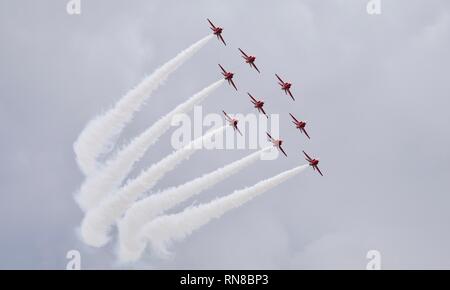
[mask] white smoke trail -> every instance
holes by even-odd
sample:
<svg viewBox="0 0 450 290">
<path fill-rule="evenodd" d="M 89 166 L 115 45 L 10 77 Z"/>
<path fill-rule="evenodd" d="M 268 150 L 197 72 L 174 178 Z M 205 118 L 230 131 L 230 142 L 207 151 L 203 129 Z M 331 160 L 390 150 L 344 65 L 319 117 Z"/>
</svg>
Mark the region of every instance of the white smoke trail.
<svg viewBox="0 0 450 290">
<path fill-rule="evenodd" d="M 109 240 L 108 232 L 110 228 L 141 195 L 152 188 L 164 175 L 172 170 L 182 161 L 189 158 L 195 152 L 202 147 L 203 142 L 222 132 L 227 126 L 223 126 L 210 131 L 204 135 L 192 141 L 188 144 L 180 149 L 175 151 L 157 163 L 145 170 L 136 178 L 130 181 L 115 193 L 107 197 L 99 206 L 88 211 L 81 225 L 81 237 L 86 244 L 97 247 L 105 245 Z"/>
<path fill-rule="evenodd" d="M 238 190 L 226 196 L 218 198 L 210 202 L 196 206 L 190 207 L 179 213 L 157 217 L 146 225 L 142 230 L 142 234 L 149 243 L 155 253 L 164 256 L 169 255 L 167 248 L 172 242 L 182 240 L 193 232 L 209 222 L 214 218 L 218 218 L 227 212 L 233 209 L 241 206 L 255 197 L 293 177 L 306 169 L 309 165 L 302 165 L 281 173 L 275 176 L 261 181 L 250 187 Z"/>
<path fill-rule="evenodd" d="M 138 160 L 142 158 L 148 148 L 157 141 L 159 137 L 165 133 L 170 127 L 171 121 L 174 116 L 181 113 L 185 113 L 191 110 L 196 105 L 203 101 L 211 93 L 224 83 L 224 79 L 215 82 L 202 90 L 183 103 L 179 105 L 173 110 L 160 119 L 140 135 L 132 140 L 129 144 L 118 152 L 116 156 L 107 161 L 103 168 L 93 175 L 88 177 L 82 185 L 80 191 L 76 197 L 76 200 L 82 209 L 86 211 L 98 205 L 103 198 L 118 188 Z"/>
<path fill-rule="evenodd" d="M 211 39 L 214 35 L 208 35 L 178 54 L 177 56 L 161 66 L 118 101 L 111 109 L 90 121 L 80 135 L 74 144 L 74 149 L 76 156 L 76 160 L 82 172 L 86 175 L 92 174 L 98 169 L 97 158 L 111 150 L 113 141 L 120 133 L 126 124 L 132 120 L 133 114 L 141 108 L 145 101 L 151 94 L 155 90 L 167 79 L 169 75 L 190 58 Z"/>
<path fill-rule="evenodd" d="M 246 167 L 249 166 L 261 158 L 261 153 L 274 147 L 270 146 L 254 153 L 209 173 L 178 186 L 169 188 L 163 191 L 149 196 L 133 204 L 127 211 L 123 219 L 118 223 L 119 231 L 119 260 L 123 262 L 129 262 L 138 260 L 145 248 L 145 242 L 138 237 L 139 230 L 152 219 L 193 196 L 198 194 L 237 173 Z"/>
</svg>

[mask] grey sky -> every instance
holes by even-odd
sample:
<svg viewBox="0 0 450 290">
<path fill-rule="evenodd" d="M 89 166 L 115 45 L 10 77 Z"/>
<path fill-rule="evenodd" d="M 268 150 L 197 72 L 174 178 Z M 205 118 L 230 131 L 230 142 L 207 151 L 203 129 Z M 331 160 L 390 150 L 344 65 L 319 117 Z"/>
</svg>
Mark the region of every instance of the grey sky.
<svg viewBox="0 0 450 290">
<path fill-rule="evenodd" d="M 246 90 L 265 99 L 268 111 L 281 114 L 281 132 L 289 158 L 280 158 L 273 162 L 261 162 L 199 196 L 198 203 L 251 184 L 303 162 L 300 154 L 302 149 L 320 157 L 324 178 L 309 171 L 202 228 L 184 241 L 173 245 L 174 258 L 166 261 L 149 256 L 131 268 L 256 268 L 260 269 L 365 268 L 367 250 L 374 249 L 381 251 L 383 268 L 450 268 L 450 234 L 445 230 L 449 226 L 450 160 L 449 113 L 450 81 L 450 2 L 446 0 L 382 0 L 382 15 L 371 16 L 366 13 L 367 0 L 314 1 L 154 1 L 82 0 L 82 14 L 70 17 L 65 10 L 66 1 L 32 0 L 4 1 L 0 3 L 0 268 L 65 268 L 67 250 L 74 249 L 81 251 L 83 268 L 116 268 L 114 244 L 102 249 L 89 248 L 80 242 L 75 231 L 83 217 L 72 196 L 84 179 L 75 164 L 72 144 L 88 120 L 112 104 L 154 69 L 209 32 L 206 16 L 223 26 L 227 48 L 214 40 L 174 74 L 155 94 L 120 138 L 119 144 L 126 142 L 179 103 L 220 77 L 217 66 L 219 62 L 236 73 L 237 94 L 225 85 L 204 104 L 203 112 L 252 113 Z M 158 184 L 158 189 L 181 183 L 244 156 L 248 151 L 199 152 Z M 150 149 L 132 175 L 169 153 L 170 132 Z M 307 120 L 312 140 L 307 140 L 291 127 L 288 111 Z M 274 78 L 275 71 L 294 83 L 293 92 L 297 97 L 295 104 L 278 89 Z M 255 55 L 261 76 L 249 69 L 238 55 L 238 46 Z"/>
</svg>

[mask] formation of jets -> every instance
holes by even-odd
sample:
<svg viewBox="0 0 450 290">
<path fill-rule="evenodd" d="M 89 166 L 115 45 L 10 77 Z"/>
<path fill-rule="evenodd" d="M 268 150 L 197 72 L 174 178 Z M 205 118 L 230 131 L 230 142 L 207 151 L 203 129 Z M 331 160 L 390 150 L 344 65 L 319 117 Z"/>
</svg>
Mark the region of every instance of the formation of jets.
<svg viewBox="0 0 450 290">
<path fill-rule="evenodd" d="M 284 81 L 278 74 L 274 74 L 279 84 L 286 95 L 289 95 L 294 102 L 295 99 L 291 91 L 292 83 Z M 306 130 L 306 122 L 298 119 L 291 113 L 288 114 L 292 117 L 292 121 L 296 128 L 310 140 L 310 137 Z M 240 48 L 238 48 L 244 61 L 257 71 L 259 73 L 261 72 L 255 64 L 256 57 L 245 52 Z M 268 118 L 269 118 L 264 109 L 264 101 L 257 99 L 249 93 L 247 93 L 253 106 L 257 109 L 259 113 L 263 114 Z M 210 28 L 219 41 L 226 45 L 226 43 L 222 36 L 223 28 L 218 26 L 215 26 L 210 19 L 206 19 L 210 23 Z M 234 74 L 232 72 L 225 70 L 223 66 L 219 64 L 223 77 L 236 91 L 238 90 L 233 80 Z M 282 147 L 283 140 L 273 138 L 269 132 L 266 132 L 268 139 L 273 145 L 275 147 L 287 157 L 286 153 Z M 311 158 L 304 150 L 303 152 L 307 161 L 311 167 L 321 175 L 323 175 L 318 166 L 319 162 L 319 159 Z M 224 111 L 222 112 L 230 126 L 232 126 L 235 131 L 242 135 L 242 134 L 238 127 L 238 121 L 236 118 L 232 118 Z"/>
</svg>

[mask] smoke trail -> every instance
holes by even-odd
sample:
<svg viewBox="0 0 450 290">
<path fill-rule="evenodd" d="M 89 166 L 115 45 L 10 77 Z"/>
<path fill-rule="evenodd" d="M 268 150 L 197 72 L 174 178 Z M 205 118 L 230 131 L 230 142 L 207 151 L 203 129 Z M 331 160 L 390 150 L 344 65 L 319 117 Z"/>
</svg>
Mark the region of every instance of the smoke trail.
<svg viewBox="0 0 450 290">
<path fill-rule="evenodd" d="M 241 206 L 255 197 L 293 177 L 308 167 L 308 165 L 302 165 L 281 173 L 275 176 L 261 181 L 250 187 L 238 190 L 229 195 L 214 200 L 208 203 L 188 208 L 179 213 L 175 214 L 161 216 L 148 223 L 142 230 L 142 234 L 156 253 L 162 256 L 170 255 L 166 248 L 174 241 L 182 240 L 193 232 L 209 222 L 213 219 L 220 217 L 228 211 Z"/>
<path fill-rule="evenodd" d="M 139 230 L 146 224 L 154 218 L 169 209 L 197 194 L 198 194 L 235 174 L 260 159 L 261 153 L 274 147 L 270 146 L 254 153 L 209 173 L 176 187 L 169 188 L 161 192 L 149 196 L 137 202 L 127 210 L 126 214 L 122 220 L 118 223 L 119 229 L 119 261 L 127 262 L 138 260 L 145 248 L 145 242 L 138 237 Z"/>
<path fill-rule="evenodd" d="M 76 196 L 76 200 L 82 209 L 86 211 L 98 205 L 101 200 L 107 195 L 119 187 L 136 162 L 142 157 L 150 146 L 157 141 L 159 137 L 165 133 L 170 127 L 171 121 L 174 116 L 178 114 L 187 112 L 202 101 L 215 90 L 224 83 L 223 78 L 202 90 L 183 103 L 177 106 L 176 108 L 160 119 L 140 135 L 132 140 L 129 144 L 117 153 L 117 155 L 109 160 L 102 169 L 95 174 L 87 178 L 81 187 L 79 194 Z"/>
<path fill-rule="evenodd" d="M 190 58 L 212 38 L 212 35 L 208 35 L 181 52 L 175 57 L 154 71 L 154 73 L 147 77 L 140 83 L 117 102 L 114 107 L 89 122 L 74 144 L 74 148 L 77 162 L 82 172 L 86 175 L 92 174 L 98 169 L 97 158 L 112 149 L 112 143 L 114 138 L 119 135 L 126 124 L 131 121 L 133 114 L 141 108 L 145 101 L 151 94 L 155 90 L 167 79 L 169 75 Z"/>
<path fill-rule="evenodd" d="M 164 175 L 172 170 L 182 161 L 189 158 L 195 152 L 200 148 L 204 141 L 210 139 L 215 135 L 223 132 L 226 126 L 224 126 L 210 131 L 201 137 L 197 138 L 182 148 L 173 152 L 157 163 L 153 165 L 144 171 L 136 178 L 130 181 L 123 187 L 100 203 L 100 205 L 87 213 L 81 225 L 81 237 L 86 244 L 97 247 L 105 245 L 109 241 L 108 232 L 110 228 L 125 212 L 132 203 L 148 190 L 150 190 Z"/>
</svg>

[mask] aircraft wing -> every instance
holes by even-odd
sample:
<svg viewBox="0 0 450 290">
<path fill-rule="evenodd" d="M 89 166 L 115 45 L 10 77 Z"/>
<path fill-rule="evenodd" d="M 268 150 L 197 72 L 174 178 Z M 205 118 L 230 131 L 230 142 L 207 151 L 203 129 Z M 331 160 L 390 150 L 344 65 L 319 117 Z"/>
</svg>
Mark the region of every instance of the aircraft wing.
<svg viewBox="0 0 450 290">
<path fill-rule="evenodd" d="M 270 141 L 273 141 L 274 140 L 271 135 L 267 132 L 266 133 Z"/>
<path fill-rule="evenodd" d="M 225 116 L 225 117 L 229 122 L 231 120 L 230 116 L 224 111 L 222 111 Z"/>
<path fill-rule="evenodd" d="M 214 24 L 207 18 L 207 20 L 212 27 L 212 28 L 216 28 Z"/>
<path fill-rule="evenodd" d="M 303 150 L 304 155 L 309 159 L 307 160 L 312 160 L 312 158 L 304 151 Z"/>
<path fill-rule="evenodd" d="M 259 70 L 254 63 L 251 63 L 251 67 L 252 65 L 258 72 L 259 73 L 261 72 Z"/>
<path fill-rule="evenodd" d="M 310 138 L 310 137 L 306 130 L 303 128 L 302 129 L 302 130 L 308 138 L 309 140 Z"/>
<path fill-rule="evenodd" d="M 268 116 L 262 107 L 260 109 L 264 115 L 268 118 Z"/>
<path fill-rule="evenodd" d="M 287 91 L 291 98 L 295 101 L 295 99 L 289 89 L 287 89 Z"/>
<path fill-rule="evenodd" d="M 249 93 L 247 93 L 252 100 L 256 103 L 258 101 Z"/>
<path fill-rule="evenodd" d="M 226 47 L 226 43 L 223 38 L 221 34 L 218 34 L 218 36 L 220 39 L 224 44 Z"/>
<path fill-rule="evenodd" d="M 243 136 L 241 132 L 237 126 L 233 128 L 235 128 L 235 132 L 236 131 L 242 136 Z"/>
<path fill-rule="evenodd" d="M 315 166 L 315 167 L 321 176 L 323 176 L 323 175 L 319 168 L 317 167 L 319 166 Z"/>
<path fill-rule="evenodd" d="M 300 122 L 290 113 L 289 113 L 292 118 L 298 123 Z"/>
<path fill-rule="evenodd" d="M 275 74 L 279 81 L 283 83 L 285 82 L 276 74 Z"/>
<path fill-rule="evenodd" d="M 238 48 L 241 53 L 246 57 L 248 57 L 248 56 L 244 51 L 239 48 Z"/>
<path fill-rule="evenodd" d="M 219 64 L 218 64 L 221 69 L 225 74 L 226 72 L 226 70 Z"/>
<path fill-rule="evenodd" d="M 238 90 L 232 79 L 229 79 L 230 82 L 237 92 L 237 90 Z"/>
<path fill-rule="evenodd" d="M 287 155 L 281 146 L 278 146 L 278 147 L 283 154 L 287 157 Z"/>
</svg>

